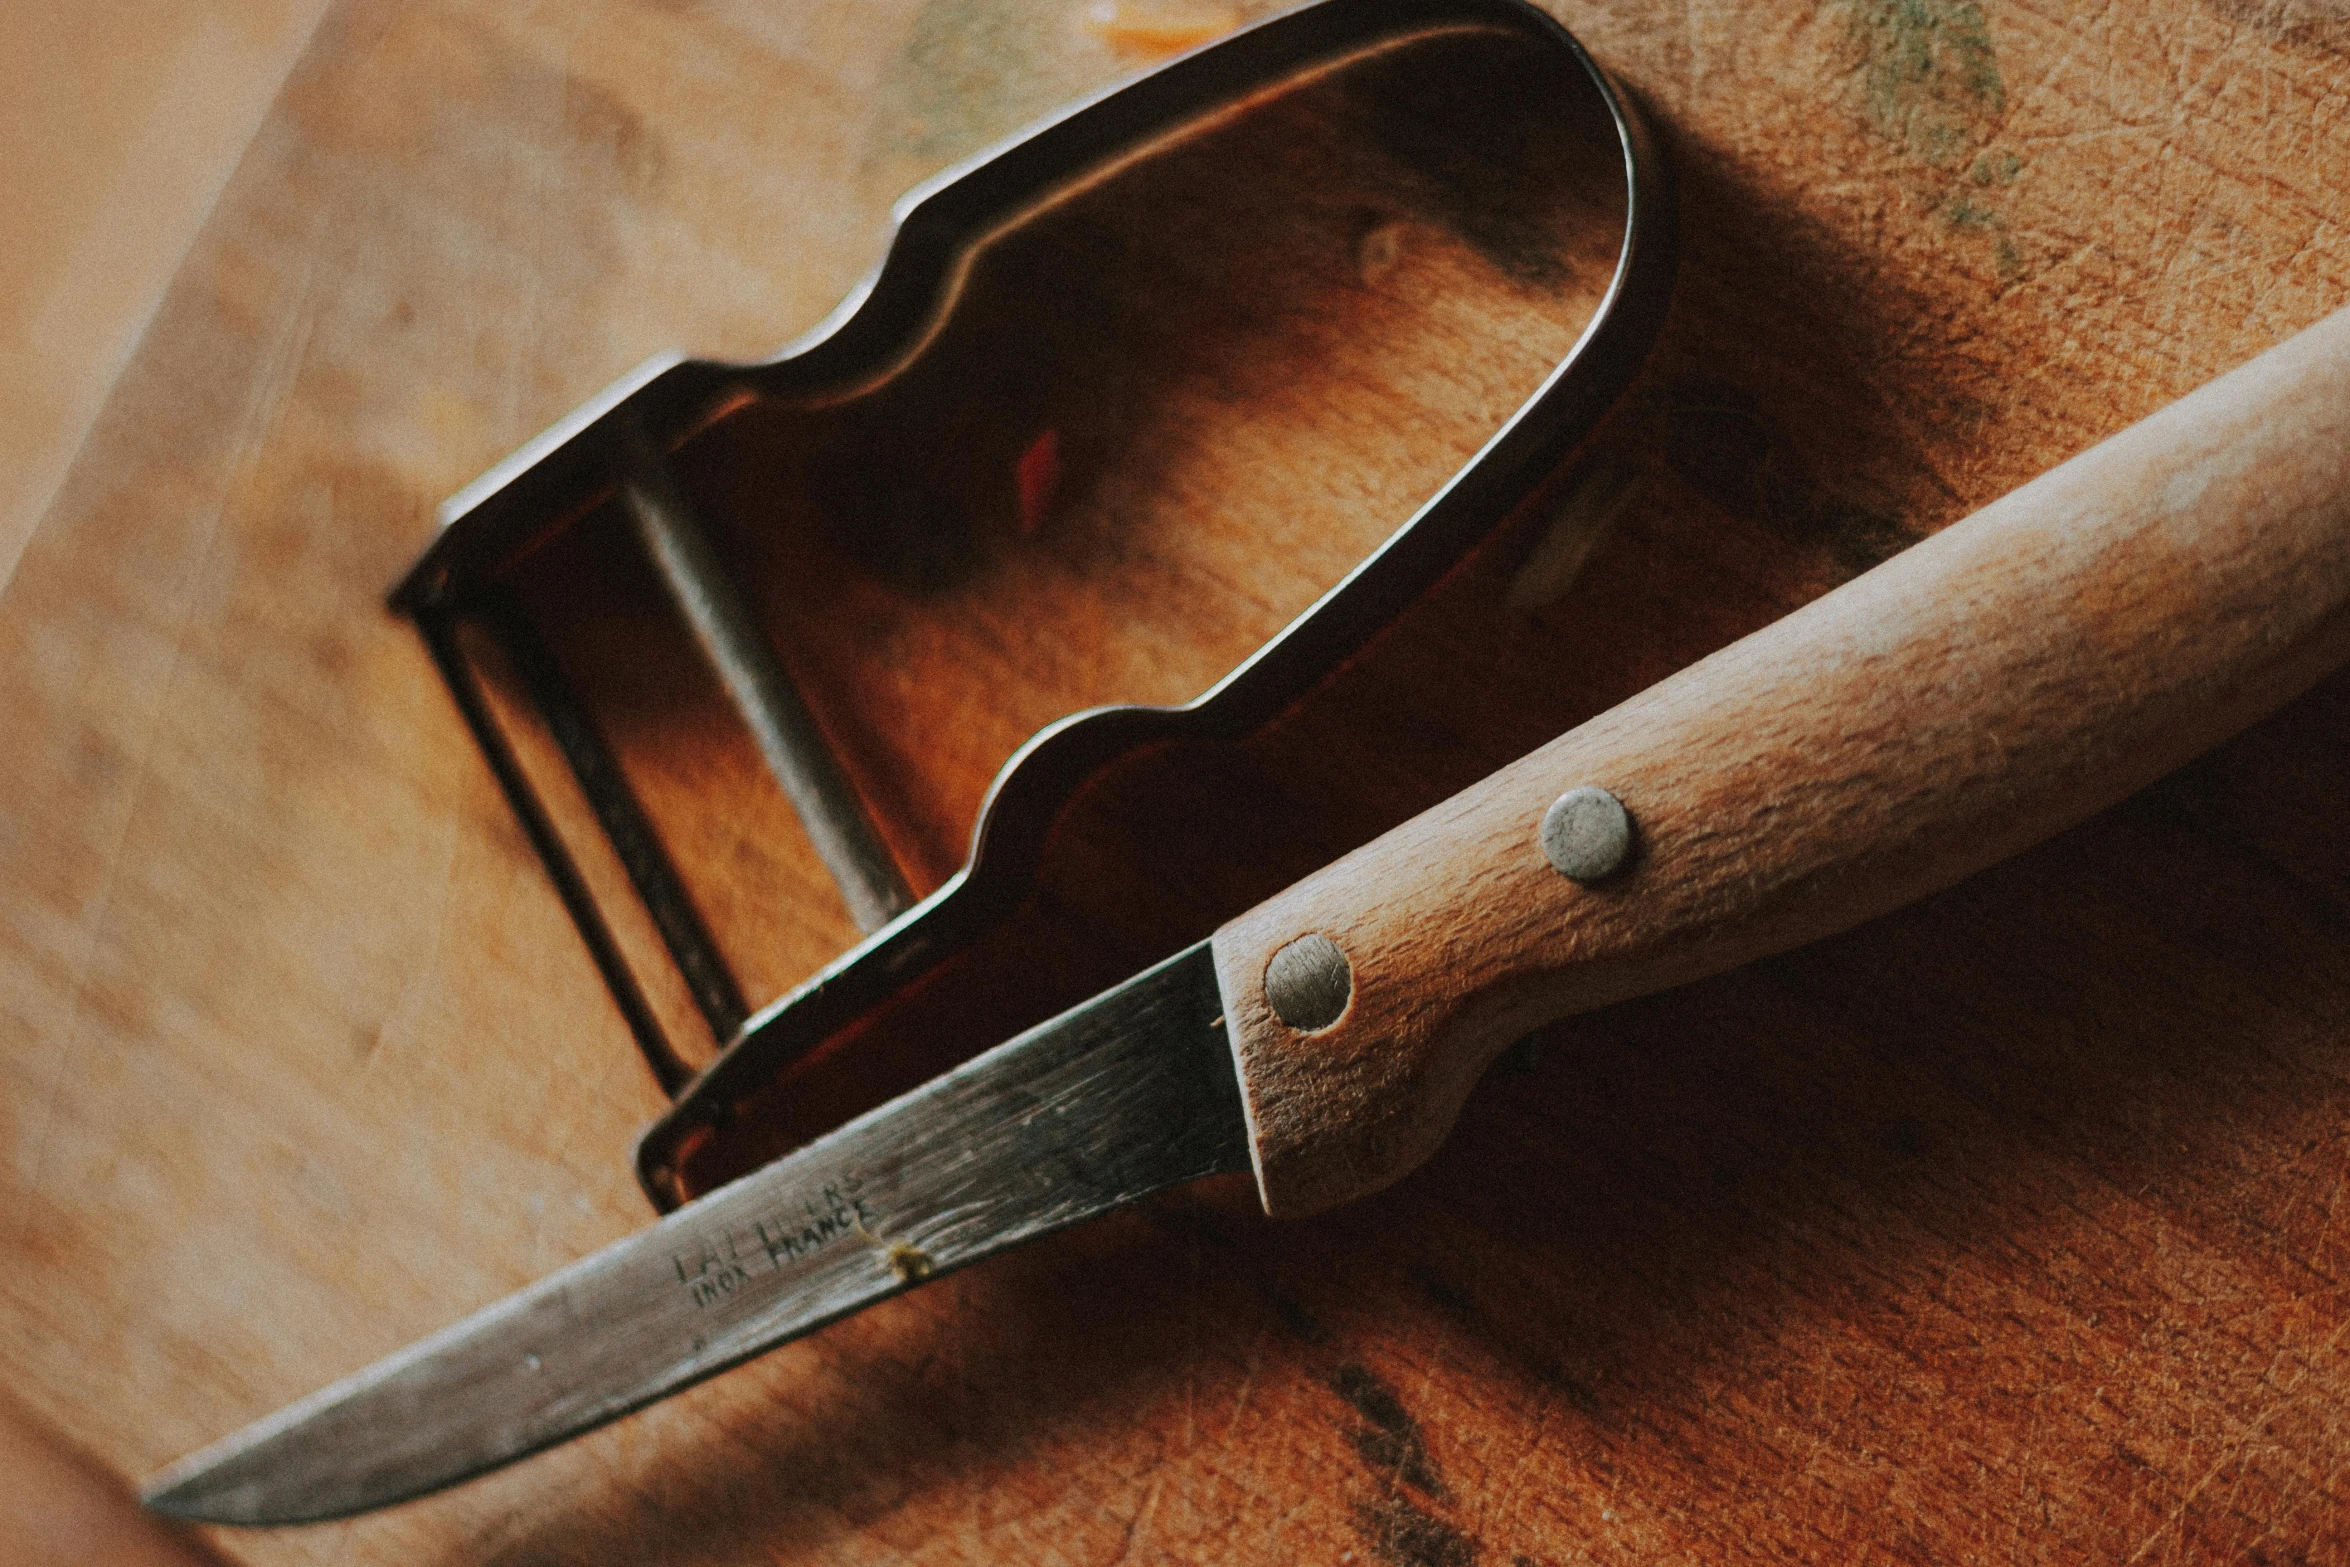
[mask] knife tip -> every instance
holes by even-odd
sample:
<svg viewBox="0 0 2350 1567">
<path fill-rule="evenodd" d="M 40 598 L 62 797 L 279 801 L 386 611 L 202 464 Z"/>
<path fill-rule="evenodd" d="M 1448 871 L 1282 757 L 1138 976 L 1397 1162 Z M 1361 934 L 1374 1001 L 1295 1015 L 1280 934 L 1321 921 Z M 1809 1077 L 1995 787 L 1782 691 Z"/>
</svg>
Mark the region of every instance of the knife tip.
<svg viewBox="0 0 2350 1567">
<path fill-rule="evenodd" d="M 257 1527 L 314 1521 L 328 1515 L 287 1511 L 281 1488 L 271 1487 L 264 1479 L 239 1471 L 244 1467 L 209 1450 L 186 1457 L 145 1478 L 138 1487 L 139 1502 L 148 1512 L 188 1522 L 249 1527 Z"/>
<path fill-rule="evenodd" d="M 138 1487 L 139 1502 L 150 1512 L 190 1522 L 235 1524 L 256 1521 L 251 1517 L 253 1497 L 248 1494 L 255 1488 L 249 1485 L 222 1488 L 209 1481 L 209 1468 L 194 1468 L 184 1460 L 148 1476 Z"/>
</svg>

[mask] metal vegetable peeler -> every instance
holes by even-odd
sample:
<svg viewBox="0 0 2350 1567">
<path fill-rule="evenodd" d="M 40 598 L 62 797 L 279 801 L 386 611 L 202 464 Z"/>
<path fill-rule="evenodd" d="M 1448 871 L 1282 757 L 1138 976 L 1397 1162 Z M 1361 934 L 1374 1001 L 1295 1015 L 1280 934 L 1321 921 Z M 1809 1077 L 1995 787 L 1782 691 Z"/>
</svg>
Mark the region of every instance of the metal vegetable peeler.
<svg viewBox="0 0 2350 1567">
<path fill-rule="evenodd" d="M 1525 499 L 1594 431 L 1644 359 L 1672 285 L 1671 193 L 1663 162 L 1631 103 L 1566 31 L 1520 0 L 1321 0 L 1234 33 L 1079 104 L 927 180 L 899 201 L 883 261 L 822 324 L 769 360 L 739 365 L 665 355 L 646 362 L 499 464 L 443 506 L 441 532 L 390 596 L 413 619 L 672 1107 L 639 1140 L 637 1174 L 664 1211 L 738 1172 L 715 1148 L 748 1100 L 800 1060 L 1011 916 L 1032 887 L 1046 833 L 1080 787 L 1119 759 L 1168 740 L 1241 737 L 1307 694 Z M 891 411 L 948 355 L 987 271 L 1093 192 L 1195 151 L 1252 107 L 1329 87 L 1348 105 L 1334 122 L 1377 142 L 1420 207 L 1536 287 L 1543 260 L 1526 235 L 1475 218 L 1477 193 L 1525 175 L 1505 169 L 1529 114 L 1559 114 L 1590 131 L 1619 217 L 1597 304 L 1567 351 L 1458 469 L 1312 604 L 1202 694 L 1176 706 L 1097 706 L 1044 726 L 1005 762 L 977 815 L 962 868 L 918 898 L 742 579 L 738 556 L 695 492 L 763 483 L 827 484 L 809 458 L 810 430 L 856 430 L 860 410 Z M 812 979 L 765 1006 L 747 1000 L 652 819 L 518 587 L 560 543 L 594 521 L 628 538 L 709 666 L 867 936 Z M 491 648 L 544 728 L 721 1052 L 697 1073 L 664 1024 L 565 832 L 521 760 L 475 653 Z M 1079 361 L 1045 352 L 993 366 L 985 398 L 1015 411 L 972 440 L 1005 479 L 1012 513 L 1031 520 L 1071 462 L 1054 426 L 1015 416 L 1031 400 L 1065 397 Z M 941 519 L 896 490 L 854 486 L 836 526 L 917 579 Z M 1366 278 L 1383 263 L 1376 224 L 1357 236 Z M 1424 69 L 1429 50 L 1471 50 L 1449 75 Z M 840 513 L 838 484 L 803 510 Z"/>
</svg>

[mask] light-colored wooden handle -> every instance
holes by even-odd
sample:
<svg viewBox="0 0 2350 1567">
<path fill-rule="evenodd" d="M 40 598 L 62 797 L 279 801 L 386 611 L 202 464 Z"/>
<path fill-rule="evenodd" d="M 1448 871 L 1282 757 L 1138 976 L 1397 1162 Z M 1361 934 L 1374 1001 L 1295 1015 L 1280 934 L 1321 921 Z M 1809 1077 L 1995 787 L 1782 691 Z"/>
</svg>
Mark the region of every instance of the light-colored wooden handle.
<svg viewBox="0 0 2350 1567">
<path fill-rule="evenodd" d="M 1272 1214 L 1307 1213 L 1387 1185 L 1430 1155 L 1497 1050 L 1544 1021 L 1701 977 L 1835 932 L 1951 884 L 2096 812 L 2280 706 L 2350 655 L 2350 310 L 2342 312 L 1788 617 L 1614 708 L 1232 921 L 1213 940 L 1264 1202 Z M 1630 858 L 1617 874 L 1582 885 L 1555 870 L 1538 837 L 1552 801 L 1581 785 L 1613 793 L 1635 824 Z"/>
</svg>

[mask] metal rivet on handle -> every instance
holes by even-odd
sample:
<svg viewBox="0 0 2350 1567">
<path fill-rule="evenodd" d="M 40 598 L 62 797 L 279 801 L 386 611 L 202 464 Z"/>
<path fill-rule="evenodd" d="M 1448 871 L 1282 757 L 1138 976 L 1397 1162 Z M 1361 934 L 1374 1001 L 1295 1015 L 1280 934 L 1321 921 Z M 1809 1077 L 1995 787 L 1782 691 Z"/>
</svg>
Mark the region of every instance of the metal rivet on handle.
<svg viewBox="0 0 2350 1567">
<path fill-rule="evenodd" d="M 1632 824 L 1628 812 L 1616 797 L 1602 788 L 1586 786 L 1570 790 L 1554 800 L 1542 819 L 1539 837 L 1544 855 L 1558 872 L 1579 883 L 1598 882 L 1622 869 L 1632 845 Z"/>
<path fill-rule="evenodd" d="M 1337 1021 L 1349 1003 L 1352 986 L 1351 967 L 1343 951 L 1329 937 L 1316 933 L 1293 940 L 1273 954 L 1265 971 L 1264 988 L 1267 1001 L 1281 1022 L 1305 1033 L 1322 1029 Z"/>
</svg>

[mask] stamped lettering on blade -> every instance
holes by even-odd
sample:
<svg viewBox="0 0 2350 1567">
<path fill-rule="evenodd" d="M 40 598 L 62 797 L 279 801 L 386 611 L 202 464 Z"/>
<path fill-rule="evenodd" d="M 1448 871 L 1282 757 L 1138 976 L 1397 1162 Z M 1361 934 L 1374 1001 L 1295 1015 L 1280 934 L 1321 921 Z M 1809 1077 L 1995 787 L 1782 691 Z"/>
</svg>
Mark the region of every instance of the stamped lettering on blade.
<svg viewBox="0 0 2350 1567">
<path fill-rule="evenodd" d="M 871 1217 L 861 1197 L 861 1181 L 849 1178 L 824 1185 L 813 1197 L 803 1197 L 797 1205 L 780 1205 L 747 1225 L 702 1237 L 697 1249 L 673 1252 L 670 1258 L 677 1280 L 697 1307 L 706 1308 L 731 1297 L 756 1276 L 778 1270 L 850 1236 L 872 1238 Z"/>
</svg>

